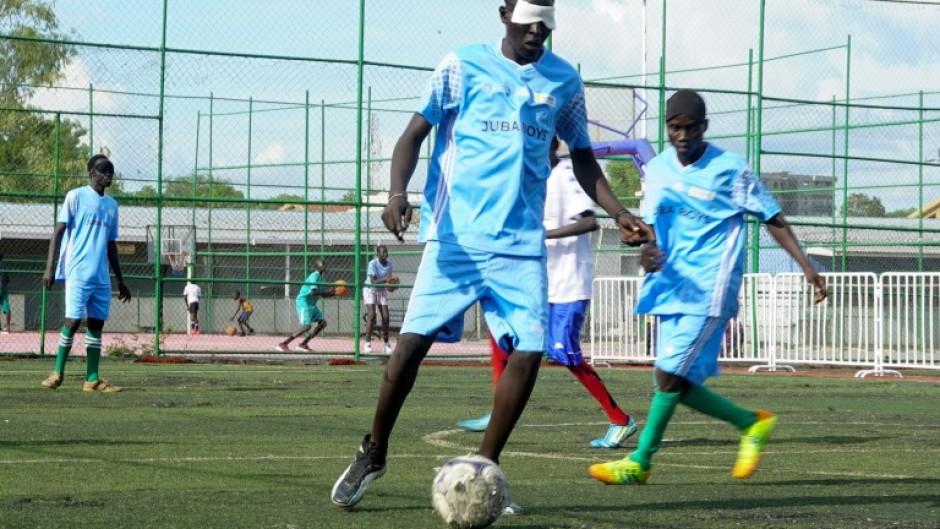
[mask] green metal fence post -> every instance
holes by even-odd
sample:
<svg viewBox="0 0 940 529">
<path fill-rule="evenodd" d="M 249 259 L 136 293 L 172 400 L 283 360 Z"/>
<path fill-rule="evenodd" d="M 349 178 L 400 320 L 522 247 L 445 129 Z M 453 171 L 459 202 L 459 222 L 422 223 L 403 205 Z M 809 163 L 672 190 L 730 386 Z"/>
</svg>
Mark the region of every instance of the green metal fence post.
<svg viewBox="0 0 940 529">
<path fill-rule="evenodd" d="M 764 46 L 765 42 L 766 8 L 766 0 L 761 0 L 759 8 L 759 28 L 757 74 L 757 103 L 755 121 L 755 144 L 753 160 L 753 168 L 756 175 L 760 178 L 761 172 L 762 140 L 762 124 L 764 68 L 765 54 Z M 752 257 L 751 270 L 755 273 L 759 271 L 760 249 L 760 224 L 758 219 L 754 218 L 752 222 L 753 229 L 752 238 Z"/>
<path fill-rule="evenodd" d="M 356 184 L 355 189 L 356 201 L 355 208 L 356 214 L 355 218 L 353 287 L 354 291 L 354 314 L 358 315 L 360 311 L 361 295 L 361 273 L 360 269 L 361 251 L 362 177 L 363 112 L 364 58 L 365 9 L 366 5 L 365 0 L 360 0 L 359 35 L 357 66 L 357 102 L 356 153 Z M 354 327 L 354 359 L 359 360 L 359 337 L 361 323 L 359 317 L 353 317 Z"/>
<path fill-rule="evenodd" d="M 163 198 L 163 173 L 164 112 L 165 104 L 167 15 L 169 0 L 164 0 L 163 4 L 161 44 L 160 49 L 160 80 L 158 110 L 157 172 L 157 194 L 156 198 L 157 214 L 156 220 L 157 224 L 155 241 L 155 261 L 154 270 L 156 279 L 155 284 L 155 316 L 153 353 L 159 357 L 161 345 L 160 337 L 163 330 L 162 302 L 163 298 L 163 269 L 161 265 L 162 257 L 162 216 L 164 203 Z"/>
<path fill-rule="evenodd" d="M 53 209 L 53 230 L 57 222 L 59 203 L 60 181 L 61 133 L 61 114 L 56 112 L 54 120 L 55 140 L 54 146 L 53 185 L 53 193 L 55 196 L 55 203 Z M 40 336 L 39 347 L 39 355 L 45 355 L 45 335 L 47 319 L 48 289 L 44 287 L 41 290 L 41 307 L 39 327 Z"/>
<path fill-rule="evenodd" d="M 845 272 L 847 268 L 847 251 L 848 239 L 847 235 L 848 197 L 849 161 L 849 134 L 850 128 L 851 80 L 851 35 L 847 35 L 846 60 L 845 108 L 843 134 L 844 138 L 843 151 L 843 213 L 842 217 L 843 225 L 842 229 L 841 256 L 841 262 L 840 271 Z"/>
<path fill-rule="evenodd" d="M 253 104 L 253 97 L 249 97 L 248 106 L 247 160 L 246 174 L 247 190 L 247 198 L 251 200 L 251 182 L 252 148 Z M 252 229 L 251 224 L 251 211 L 252 207 L 249 203 L 246 208 L 246 231 L 245 262 L 245 276 L 246 280 L 251 279 L 251 233 Z M 245 295 L 248 300 L 251 296 L 251 282 L 247 282 L 245 286 Z"/>
<path fill-rule="evenodd" d="M 924 268 L 924 247 L 923 243 L 924 211 L 924 149 L 924 93 L 922 89 L 919 93 L 919 112 L 918 135 L 919 139 L 918 146 L 918 158 L 919 162 L 918 169 L 918 231 L 918 272 L 923 272 Z"/>
<path fill-rule="evenodd" d="M 88 132 L 89 142 L 89 158 L 94 155 L 94 100 L 93 93 L 94 89 L 92 83 L 89 83 L 88 95 L 89 97 L 89 128 Z"/>
</svg>

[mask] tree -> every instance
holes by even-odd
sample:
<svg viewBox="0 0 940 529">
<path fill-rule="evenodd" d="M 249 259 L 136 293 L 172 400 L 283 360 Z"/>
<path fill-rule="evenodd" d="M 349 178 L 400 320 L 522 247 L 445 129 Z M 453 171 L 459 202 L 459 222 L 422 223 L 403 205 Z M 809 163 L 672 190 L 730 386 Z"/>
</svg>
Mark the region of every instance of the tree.
<svg viewBox="0 0 940 529">
<path fill-rule="evenodd" d="M 76 53 L 75 47 L 69 44 L 40 42 L 19 39 L 34 39 L 65 40 L 68 36 L 59 30 L 58 21 L 55 15 L 52 2 L 45 0 L 0 0 L 0 35 L 14 38 L 0 38 L 0 105 L 7 106 L 23 102 L 37 87 L 49 85 L 61 78 L 62 70 Z"/>
<path fill-rule="evenodd" d="M 840 215 L 844 215 L 848 217 L 886 217 L 886 210 L 880 199 L 880 198 L 859 193 L 852 193 L 847 198 L 847 202 L 840 209 Z"/>
<path fill-rule="evenodd" d="M 259 205 L 258 207 L 262 209 L 279 209 L 287 204 L 299 204 L 304 202 L 304 197 L 299 195 L 286 193 L 282 193 L 270 198 L 271 202 L 269 203 Z"/>
<path fill-rule="evenodd" d="M 641 178 L 639 172 L 632 160 L 626 159 L 612 159 L 607 161 L 605 172 L 608 177 L 609 183 L 615 195 L 628 207 L 636 207 L 639 201 L 637 194 L 641 188 Z"/>
<path fill-rule="evenodd" d="M 920 210 L 917 208 L 912 207 L 910 208 L 895 210 L 887 213 L 885 217 L 898 218 L 907 218 L 911 214 Z"/>
<path fill-rule="evenodd" d="M 46 113 L 34 112 L 28 105 L 29 98 L 38 87 L 51 85 L 61 78 L 62 70 L 76 53 L 74 46 L 60 43 L 37 42 L 29 39 L 63 40 L 68 36 L 61 32 L 50 0 L 0 0 L 0 105 L 0 193 L 22 194 L 63 192 L 87 183 L 86 164 L 88 149 L 82 140 L 87 132 L 78 123 Z M 41 197 L 7 196 L 5 200 L 22 202 L 29 201 L 47 202 L 47 198 Z M 53 175 L 59 175 L 58 186 Z"/>
<path fill-rule="evenodd" d="M 245 198 L 244 194 L 228 181 L 217 179 L 210 180 L 207 175 L 198 175 L 194 176 L 183 176 L 167 178 L 164 182 L 163 205 L 171 207 L 195 207 L 204 208 L 210 206 L 216 208 L 225 208 L 244 207 L 240 204 L 227 202 L 217 202 L 213 200 L 190 200 L 194 198 L 231 199 L 241 200 Z M 135 202 L 139 205 L 155 206 L 157 202 L 158 191 L 151 185 L 146 185 L 137 192 L 129 196 L 143 199 Z M 183 198 L 189 200 L 179 200 Z"/>
</svg>

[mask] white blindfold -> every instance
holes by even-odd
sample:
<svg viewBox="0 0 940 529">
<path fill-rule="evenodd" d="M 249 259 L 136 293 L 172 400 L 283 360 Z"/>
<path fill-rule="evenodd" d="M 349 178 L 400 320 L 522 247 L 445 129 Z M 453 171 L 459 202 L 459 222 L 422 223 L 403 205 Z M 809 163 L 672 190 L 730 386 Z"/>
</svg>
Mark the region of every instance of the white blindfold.
<svg viewBox="0 0 940 529">
<path fill-rule="evenodd" d="M 552 30 L 556 29 L 555 16 L 555 10 L 554 6 L 541 6 L 530 3 L 524 0 L 519 0 L 516 5 L 512 13 L 511 22 L 515 24 L 526 25 L 540 22 L 544 24 L 547 29 Z"/>
</svg>

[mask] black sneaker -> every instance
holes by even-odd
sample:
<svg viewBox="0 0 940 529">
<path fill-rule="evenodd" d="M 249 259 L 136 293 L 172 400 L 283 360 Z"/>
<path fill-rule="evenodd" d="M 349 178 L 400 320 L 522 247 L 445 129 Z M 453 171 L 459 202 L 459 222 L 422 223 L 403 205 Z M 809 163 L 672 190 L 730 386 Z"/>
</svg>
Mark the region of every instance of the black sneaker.
<svg viewBox="0 0 940 529">
<path fill-rule="evenodd" d="M 379 449 L 371 444 L 370 435 L 366 435 L 353 461 L 335 483 L 330 496 L 333 503 L 345 508 L 350 508 L 359 502 L 372 481 L 382 476 L 386 470 L 385 454 L 380 453 Z"/>
</svg>

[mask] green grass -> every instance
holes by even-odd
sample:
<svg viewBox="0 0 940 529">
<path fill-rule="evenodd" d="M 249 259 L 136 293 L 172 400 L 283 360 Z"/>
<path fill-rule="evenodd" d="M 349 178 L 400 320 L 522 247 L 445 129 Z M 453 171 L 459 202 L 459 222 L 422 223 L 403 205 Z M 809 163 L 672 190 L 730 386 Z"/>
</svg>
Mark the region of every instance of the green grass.
<svg viewBox="0 0 940 529">
<path fill-rule="evenodd" d="M 454 421 L 487 411 L 491 391 L 488 367 L 424 367 L 393 435 L 388 474 L 373 484 L 363 501 L 351 512 L 331 505 L 329 491 L 370 426 L 381 366 L 240 365 L 152 365 L 104 361 L 103 374 L 126 391 L 111 395 L 81 393 L 82 362 L 71 363 L 64 386 L 55 392 L 38 386 L 52 368 L 52 360 L 0 361 L 0 528 L 81 528 L 442 528 L 427 495 L 435 466 L 445 459 L 473 451 L 482 435 L 454 431 Z M 502 458 L 514 499 L 528 510 L 524 515 L 501 518 L 497 528 L 556 528 L 937 528 L 940 522 L 940 382 L 915 382 L 884 379 L 821 378 L 789 375 L 724 375 L 709 386 L 742 404 L 774 410 L 781 417 L 760 470 L 750 481 L 735 481 L 729 476 L 737 448 L 737 433 L 729 426 L 681 407 L 674 418 L 648 484 L 640 487 L 610 487 L 594 481 L 585 473 L 589 463 L 624 457 L 628 450 L 602 451 L 589 449 L 586 443 L 606 430 L 604 413 L 565 369 L 545 368 L 528 407 Z M 649 406 L 652 379 L 649 370 L 600 370 L 617 401 L 642 424 Z"/>
</svg>

